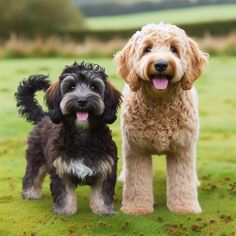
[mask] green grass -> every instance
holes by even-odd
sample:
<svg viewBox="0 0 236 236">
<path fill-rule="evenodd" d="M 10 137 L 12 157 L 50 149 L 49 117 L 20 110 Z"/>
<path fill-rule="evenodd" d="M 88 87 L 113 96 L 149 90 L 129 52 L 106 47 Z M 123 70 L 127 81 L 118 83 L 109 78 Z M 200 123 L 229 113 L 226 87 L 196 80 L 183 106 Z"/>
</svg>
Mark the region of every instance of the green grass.
<svg viewBox="0 0 236 236">
<path fill-rule="evenodd" d="M 199 93 L 201 124 L 201 133 L 198 145 L 198 174 L 202 184 L 199 190 L 199 199 L 204 212 L 200 215 L 187 214 L 183 215 L 176 215 L 168 211 L 166 204 L 166 197 L 165 190 L 166 180 L 165 161 L 163 157 L 154 157 L 154 193 L 156 205 L 154 213 L 148 216 L 127 216 L 119 211 L 121 199 L 122 186 L 119 182 L 116 187 L 116 201 L 115 208 L 119 214 L 112 217 L 103 217 L 94 215 L 89 208 L 89 187 L 78 187 L 77 191 L 79 210 L 76 215 L 69 217 L 57 216 L 52 213 L 51 208 L 52 204 L 50 195 L 48 178 L 43 187 L 43 198 L 39 201 L 25 201 L 21 199 L 21 180 L 24 173 L 25 163 L 24 155 L 27 135 L 32 126 L 18 116 L 13 95 L 20 80 L 33 73 L 49 73 L 51 78 L 56 79 L 63 66 L 72 63 L 74 59 L 40 59 L 6 60 L 0 61 L 0 146 L 0 236 L 23 235 L 84 235 L 88 236 L 119 235 L 144 235 L 148 236 L 159 235 L 236 235 L 236 129 L 235 70 L 236 58 L 222 57 L 220 58 L 211 58 L 206 73 L 196 84 Z M 98 63 L 107 68 L 107 72 L 115 85 L 120 89 L 124 86 L 122 80 L 116 77 L 115 68 L 111 59 L 98 59 L 86 59 Z M 119 154 L 119 171 L 121 162 L 121 139 L 118 119 L 112 127 L 115 140 L 118 146 Z"/>
<path fill-rule="evenodd" d="M 177 24 L 187 24 L 204 22 L 208 22 L 236 19 L 236 4 L 232 4 L 230 5 L 202 6 L 200 7 L 169 10 L 158 11 L 152 12 L 138 13 L 134 14 L 104 17 L 91 17 L 87 19 L 88 26 L 93 30 L 102 30 L 106 29 L 110 30 L 127 29 L 131 29 L 140 27 L 148 23 L 156 23 L 161 22 Z"/>
</svg>

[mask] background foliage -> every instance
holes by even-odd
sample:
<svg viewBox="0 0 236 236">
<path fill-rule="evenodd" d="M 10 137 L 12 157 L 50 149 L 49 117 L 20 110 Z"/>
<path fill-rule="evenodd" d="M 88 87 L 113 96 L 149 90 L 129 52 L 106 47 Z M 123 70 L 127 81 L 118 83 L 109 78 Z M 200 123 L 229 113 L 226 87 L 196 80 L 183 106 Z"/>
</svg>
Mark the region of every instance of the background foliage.
<svg viewBox="0 0 236 236">
<path fill-rule="evenodd" d="M 51 34 L 64 32 L 68 30 L 82 29 L 84 26 L 84 21 L 83 17 L 78 9 L 73 8 L 73 7 L 68 0 L 0 0 L 0 23 L 1 37 L 5 36 L 6 37 L 13 33 L 30 36 L 35 35 L 47 35 Z"/>
</svg>

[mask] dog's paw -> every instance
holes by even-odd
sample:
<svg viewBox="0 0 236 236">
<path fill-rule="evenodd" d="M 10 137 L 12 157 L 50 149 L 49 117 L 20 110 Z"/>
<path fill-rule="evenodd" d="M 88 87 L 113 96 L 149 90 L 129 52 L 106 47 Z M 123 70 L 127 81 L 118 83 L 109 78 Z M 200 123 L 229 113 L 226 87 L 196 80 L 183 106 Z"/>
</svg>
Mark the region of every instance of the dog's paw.
<svg viewBox="0 0 236 236">
<path fill-rule="evenodd" d="M 118 213 L 118 212 L 111 210 L 111 211 L 97 212 L 96 214 L 102 215 L 105 216 L 111 216 L 119 214 Z"/>
<path fill-rule="evenodd" d="M 62 215 L 72 215 L 76 214 L 77 210 L 78 209 L 71 209 L 65 208 L 55 207 L 54 205 L 53 210 L 53 211 L 55 214 Z"/>
<path fill-rule="evenodd" d="M 94 213 L 99 215 L 110 216 L 117 214 L 118 214 L 117 212 L 113 211 L 113 206 L 105 206 L 105 205 L 102 207 L 96 207 L 98 206 L 94 207 L 91 207 L 91 209 L 93 212 Z"/>
<path fill-rule="evenodd" d="M 151 207 L 138 207 L 134 208 L 136 207 L 131 207 L 123 206 L 121 209 L 122 212 L 129 215 L 145 215 L 153 213 L 153 209 L 152 205 Z"/>
<path fill-rule="evenodd" d="M 168 206 L 169 210 L 177 214 L 183 214 L 190 213 L 199 214 L 203 211 L 202 210 L 199 204 L 199 203 L 195 203 L 191 204 L 187 204 L 189 205 L 181 204 L 177 204 L 174 206 Z"/>
<path fill-rule="evenodd" d="M 39 189 L 37 189 L 33 187 L 32 187 L 28 189 L 24 189 L 22 192 L 22 198 L 28 200 L 39 200 L 41 197 L 41 190 Z"/>
</svg>

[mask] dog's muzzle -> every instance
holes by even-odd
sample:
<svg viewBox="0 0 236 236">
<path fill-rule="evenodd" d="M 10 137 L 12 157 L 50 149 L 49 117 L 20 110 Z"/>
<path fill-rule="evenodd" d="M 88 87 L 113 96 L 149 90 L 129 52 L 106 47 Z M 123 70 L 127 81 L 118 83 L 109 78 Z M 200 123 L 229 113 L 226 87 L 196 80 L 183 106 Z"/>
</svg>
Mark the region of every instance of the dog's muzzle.
<svg viewBox="0 0 236 236">
<path fill-rule="evenodd" d="M 60 105 L 63 115 L 68 116 L 74 116 L 77 121 L 82 122 L 88 121 L 90 115 L 100 115 L 104 112 L 105 106 L 100 96 L 96 95 L 85 96 L 81 97 L 76 96 L 73 94 L 67 94 L 62 100 Z"/>
</svg>

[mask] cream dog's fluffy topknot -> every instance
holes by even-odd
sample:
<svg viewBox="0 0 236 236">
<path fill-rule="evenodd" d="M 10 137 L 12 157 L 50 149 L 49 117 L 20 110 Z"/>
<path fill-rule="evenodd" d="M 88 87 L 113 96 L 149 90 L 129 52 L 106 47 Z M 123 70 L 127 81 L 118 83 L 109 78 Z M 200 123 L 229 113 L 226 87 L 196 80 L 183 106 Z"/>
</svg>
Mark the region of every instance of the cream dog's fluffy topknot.
<svg viewBox="0 0 236 236">
<path fill-rule="evenodd" d="M 122 106 L 121 115 L 123 143 L 123 154 L 124 162 L 122 174 L 124 181 L 122 211 L 131 214 L 144 214 L 153 212 L 152 173 L 152 154 L 166 154 L 167 166 L 167 205 L 170 210 L 177 213 L 193 212 L 198 213 L 202 211 L 198 202 L 197 189 L 198 181 L 196 171 L 196 145 L 199 129 L 198 106 L 197 95 L 192 83 L 199 78 L 203 71 L 207 62 L 207 54 L 202 52 L 195 41 L 189 38 L 183 30 L 174 25 L 160 23 L 162 24 L 148 24 L 139 31 L 135 33 L 122 50 L 116 54 L 115 58 L 118 68 L 118 72 L 128 85 L 124 90 L 124 101 Z"/>
</svg>

